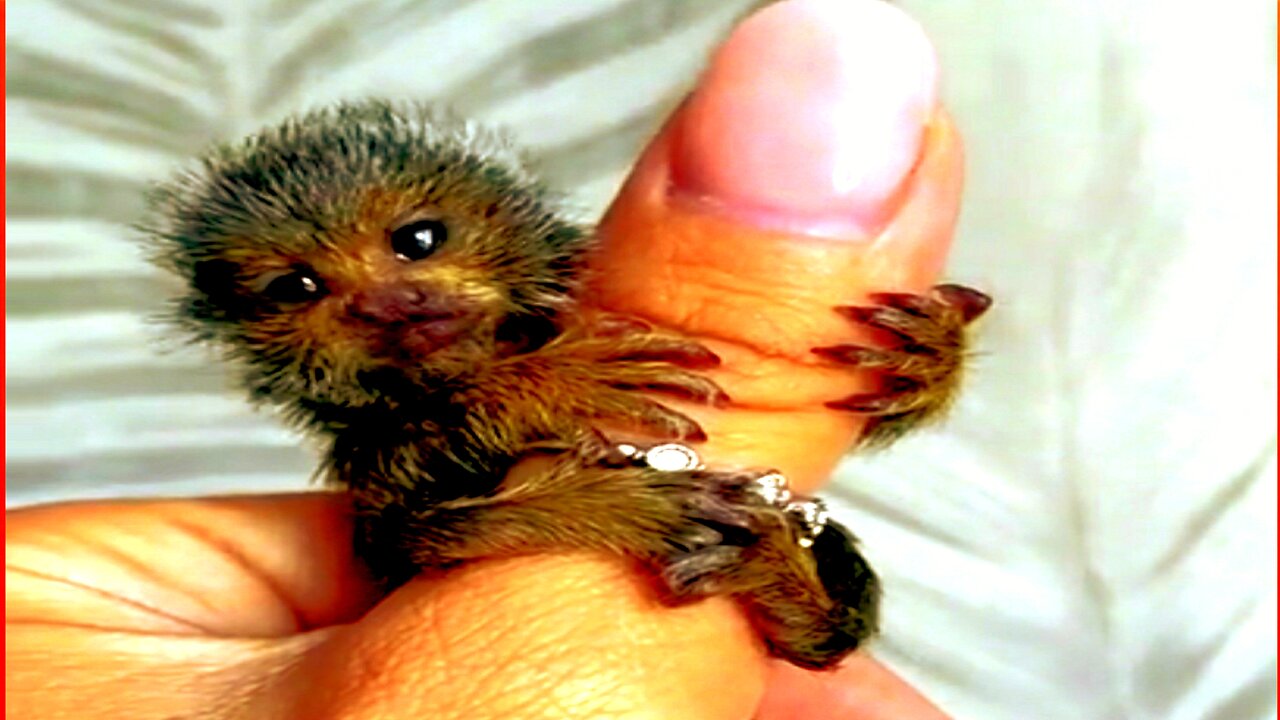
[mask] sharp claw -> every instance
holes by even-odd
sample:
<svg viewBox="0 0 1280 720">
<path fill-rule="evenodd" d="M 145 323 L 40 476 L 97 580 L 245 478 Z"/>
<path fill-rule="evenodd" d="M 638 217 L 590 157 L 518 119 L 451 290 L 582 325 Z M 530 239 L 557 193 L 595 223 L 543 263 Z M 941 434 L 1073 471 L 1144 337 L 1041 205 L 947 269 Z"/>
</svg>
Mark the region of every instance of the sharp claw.
<svg viewBox="0 0 1280 720">
<path fill-rule="evenodd" d="M 839 306 L 835 309 L 847 318 L 859 323 L 880 329 L 893 334 L 903 340 L 910 341 L 913 337 L 906 327 L 916 320 L 915 315 L 900 309 L 887 306 L 870 307 L 866 306 Z"/>
<path fill-rule="evenodd" d="M 685 433 L 681 439 L 686 441 L 700 443 L 705 442 L 709 439 L 707 434 L 700 426 L 696 424 Z"/>
<path fill-rule="evenodd" d="M 721 408 L 729 402 L 728 395 L 722 390 L 717 387 L 708 387 L 694 386 L 677 383 L 659 383 L 649 384 L 646 389 L 664 394 L 683 398 L 688 400 L 696 401 Z"/>
<path fill-rule="evenodd" d="M 613 337 L 648 332 L 652 330 L 652 326 L 648 323 L 635 317 L 615 315 L 610 315 L 599 319 L 592 329 L 594 334 L 605 337 Z"/>
<path fill-rule="evenodd" d="M 826 403 L 826 407 L 862 414 L 880 415 L 900 411 L 902 396 L 892 394 L 872 393 L 855 395 L 839 400 Z"/>
<path fill-rule="evenodd" d="M 865 306 L 838 306 L 834 309 L 842 315 L 851 320 L 861 323 L 869 323 L 873 321 L 878 311 L 878 308 Z"/>
<path fill-rule="evenodd" d="M 689 369 L 702 370 L 715 368 L 721 365 L 721 358 L 713 352 L 701 346 L 693 346 L 678 357 L 673 357 L 671 361 Z"/>
<path fill-rule="evenodd" d="M 993 302 L 990 296 L 977 290 L 956 284 L 944 284 L 936 286 L 933 290 L 939 298 L 960 312 L 966 323 L 971 322 L 986 312 Z"/>
<path fill-rule="evenodd" d="M 938 356 L 941 352 L 936 348 L 928 345 L 917 343 L 908 343 L 899 348 L 900 352 L 912 355 L 919 355 Z"/>
<path fill-rule="evenodd" d="M 677 535 L 670 537 L 669 542 L 683 552 L 693 554 L 705 549 L 721 545 L 724 539 L 724 535 L 717 530 L 706 525 L 694 523 L 691 527 Z"/>
<path fill-rule="evenodd" d="M 711 594 L 714 590 L 716 576 L 740 560 L 741 553 L 740 549 L 722 546 L 716 546 L 697 551 L 675 560 L 661 570 L 662 583 L 673 593 L 679 597 L 685 597 Z"/>
<path fill-rule="evenodd" d="M 653 389 L 684 397 L 717 408 L 727 407 L 732 402 L 732 398 L 721 387 L 707 380 L 704 384 L 696 386 L 673 384 L 669 386 L 662 384 L 656 385 Z"/>
<path fill-rule="evenodd" d="M 829 408 L 873 416 L 868 432 L 873 442 L 887 441 L 909 428 L 941 413 L 948 405 L 964 360 L 965 326 L 983 314 L 992 304 L 991 297 L 975 289 L 953 284 L 939 284 L 923 295 L 898 292 L 873 293 L 868 296 L 869 305 L 835 307 L 841 316 L 855 323 L 888 333 L 896 342 L 887 337 L 869 347 L 851 344 L 812 348 L 811 352 L 824 359 L 877 373 L 881 382 L 879 391 L 861 394 L 826 403 Z"/>
<path fill-rule="evenodd" d="M 717 409 L 722 409 L 727 407 L 733 403 L 732 396 L 717 387 L 717 393 L 711 399 L 710 404 Z"/>
<path fill-rule="evenodd" d="M 875 303 L 901 310 L 914 316 L 927 319 L 932 317 L 931 306 L 937 303 L 930 298 L 914 294 L 890 292 L 872 293 L 869 297 Z"/>
<path fill-rule="evenodd" d="M 917 378 L 895 375 L 883 376 L 881 381 L 882 387 L 882 393 L 897 396 L 910 392 L 918 390 L 923 386 L 923 382 Z"/>
<path fill-rule="evenodd" d="M 705 442 L 708 438 L 707 434 L 694 419 L 652 400 L 646 400 L 643 404 L 637 407 L 631 415 L 619 415 L 605 414 L 599 418 L 624 423 L 629 421 L 660 438 L 673 441 L 685 441 L 693 443 Z"/>
<path fill-rule="evenodd" d="M 875 367 L 887 365 L 891 360 L 889 353 L 871 348 L 855 345 L 839 345 L 833 346 L 812 348 L 811 352 L 819 356 L 839 363 L 863 366 Z"/>
<path fill-rule="evenodd" d="M 695 496 L 688 501 L 689 508 L 697 518 L 732 528 L 747 530 L 754 528 L 751 518 L 728 502 L 722 499 L 702 496 Z"/>
<path fill-rule="evenodd" d="M 712 369 L 720 366 L 722 360 L 719 356 L 703 347 L 692 343 L 671 343 L 671 344 L 654 348 L 641 348 L 614 357 L 614 361 L 651 362 L 664 362 L 691 370 L 701 370 Z"/>
</svg>

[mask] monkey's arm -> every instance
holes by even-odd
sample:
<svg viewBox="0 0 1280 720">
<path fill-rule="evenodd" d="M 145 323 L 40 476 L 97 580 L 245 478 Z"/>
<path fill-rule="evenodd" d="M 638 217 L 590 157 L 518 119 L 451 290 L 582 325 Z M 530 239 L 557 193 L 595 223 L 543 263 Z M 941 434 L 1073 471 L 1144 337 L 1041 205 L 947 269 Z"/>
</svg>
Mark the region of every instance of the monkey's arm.
<svg viewBox="0 0 1280 720">
<path fill-rule="evenodd" d="M 658 334 L 639 321 L 608 316 L 573 325 L 542 348 L 481 367 L 454 401 L 466 410 L 466 428 L 478 445 L 515 457 L 526 451 L 529 445 L 576 447 L 588 439 L 592 428 L 613 428 L 659 439 L 698 441 L 706 438 L 696 421 L 664 405 L 651 394 L 675 397 L 698 403 L 723 405 L 729 398 L 715 383 L 696 372 L 718 366 L 719 359 L 700 345 L 685 338 Z"/>
</svg>

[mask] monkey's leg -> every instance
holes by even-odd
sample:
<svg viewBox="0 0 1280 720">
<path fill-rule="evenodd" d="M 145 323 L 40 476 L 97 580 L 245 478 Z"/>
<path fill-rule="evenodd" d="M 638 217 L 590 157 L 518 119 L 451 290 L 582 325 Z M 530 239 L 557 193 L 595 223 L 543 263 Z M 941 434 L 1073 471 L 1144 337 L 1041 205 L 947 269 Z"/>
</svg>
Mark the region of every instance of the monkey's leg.
<svg viewBox="0 0 1280 720">
<path fill-rule="evenodd" d="M 936 285 L 927 294 L 880 293 L 869 296 L 874 305 L 837 307 L 837 311 L 850 320 L 880 330 L 887 341 L 883 347 L 869 347 L 851 344 L 814 348 L 813 352 L 830 360 L 853 367 L 878 372 L 880 376 L 880 389 L 827 403 L 828 407 L 871 415 L 862 443 L 866 445 L 888 444 L 915 426 L 941 415 L 953 401 L 960 383 L 967 348 L 966 327 L 988 309 L 991 298 L 979 291 L 958 285 Z"/>
<path fill-rule="evenodd" d="M 754 492 L 754 482 L 763 472 L 715 472 L 707 470 L 662 471 L 632 464 L 622 455 L 587 462 L 567 452 L 536 471 L 518 473 L 487 495 L 459 498 L 412 509 L 391 522 L 397 526 L 376 534 L 398 545 L 391 551 L 405 555 L 418 567 L 445 567 L 468 560 L 566 550 L 600 550 L 634 557 L 649 564 L 664 565 L 674 558 L 721 544 L 730 534 L 750 540 L 766 515 L 777 512 Z M 375 525 L 388 520 L 382 515 L 369 515 L 364 522 Z"/>
<path fill-rule="evenodd" d="M 592 549 L 635 558 L 655 573 L 669 602 L 686 602 L 714 595 L 730 595 L 742 602 L 774 654 L 804 667 L 821 668 L 834 665 L 876 630 L 878 582 L 845 529 L 830 522 L 807 549 L 799 543 L 794 518 L 759 496 L 756 481 L 764 472 L 666 471 L 631 465 L 621 456 L 584 463 L 565 454 L 550 467 L 501 487 L 491 496 L 458 499 L 413 512 L 395 532 L 383 534 L 400 545 L 393 551 L 417 567 L 447 567 L 463 561 L 555 551 Z"/>
<path fill-rule="evenodd" d="M 828 521 L 826 528 L 815 538 L 807 556 L 781 538 L 767 538 L 758 545 L 759 551 L 754 560 L 765 568 L 786 567 L 786 572 L 776 571 L 772 582 L 746 598 L 748 608 L 766 630 L 764 634 L 774 653 L 800 666 L 821 669 L 833 666 L 879 631 L 880 581 L 856 546 L 856 537 L 842 525 Z"/>
<path fill-rule="evenodd" d="M 640 464 L 622 451 L 597 445 L 578 454 L 564 453 L 549 459 L 550 465 L 510 478 L 489 495 L 456 499 L 416 508 L 409 502 L 387 505 L 356 490 L 356 505 L 369 511 L 360 518 L 361 556 L 393 584 L 404 582 L 422 568 L 444 568 L 470 560 L 570 550 L 596 550 L 634 558 L 654 572 L 669 602 L 687 602 L 713 595 L 731 595 L 742 601 L 774 654 L 806 667 L 830 667 L 875 630 L 877 581 L 843 529 L 828 523 L 809 549 L 800 544 L 802 533 L 795 517 L 760 492 L 763 471 L 660 470 Z"/>
<path fill-rule="evenodd" d="M 803 668 L 822 669 L 832 667 L 878 631 L 879 580 L 856 547 L 856 538 L 844 526 L 830 521 L 808 549 L 799 545 L 794 525 L 782 514 L 772 516 L 755 541 L 743 547 L 718 546 L 676 561 L 663 574 L 663 579 L 675 599 L 691 599 L 718 594 L 731 594 L 742 603 L 773 654 Z"/>
</svg>

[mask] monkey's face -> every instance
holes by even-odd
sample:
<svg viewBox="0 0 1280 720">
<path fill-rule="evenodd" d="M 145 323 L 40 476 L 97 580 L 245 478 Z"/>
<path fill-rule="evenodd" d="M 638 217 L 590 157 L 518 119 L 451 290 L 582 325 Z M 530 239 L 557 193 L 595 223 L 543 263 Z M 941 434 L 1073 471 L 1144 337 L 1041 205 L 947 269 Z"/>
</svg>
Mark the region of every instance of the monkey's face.
<svg viewBox="0 0 1280 720">
<path fill-rule="evenodd" d="M 321 110 L 206 157 L 203 169 L 161 189 L 152 235 L 160 248 L 159 261 L 187 278 L 190 291 L 180 302 L 180 316 L 200 337 L 224 347 L 243 367 L 254 395 L 281 403 L 364 405 L 387 396 L 397 384 L 447 380 L 452 366 L 482 362 L 539 331 L 568 299 L 584 234 L 576 227 L 557 218 L 528 174 L 475 144 L 496 141 L 469 128 L 445 128 L 378 103 Z"/>
<path fill-rule="evenodd" d="M 510 283 L 489 255 L 478 251 L 474 234 L 503 232 L 433 206 L 417 208 L 379 193 L 360 210 L 357 222 L 346 228 L 327 228 L 309 243 L 265 244 L 251 240 L 221 242 L 223 253 L 196 265 L 194 279 L 204 298 L 223 312 L 222 337 L 237 346 L 268 386 L 331 401 L 360 403 L 373 391 L 368 370 L 392 368 L 415 375 L 443 352 L 483 354 L 494 342 L 501 322 L 519 309 L 513 304 Z"/>
</svg>

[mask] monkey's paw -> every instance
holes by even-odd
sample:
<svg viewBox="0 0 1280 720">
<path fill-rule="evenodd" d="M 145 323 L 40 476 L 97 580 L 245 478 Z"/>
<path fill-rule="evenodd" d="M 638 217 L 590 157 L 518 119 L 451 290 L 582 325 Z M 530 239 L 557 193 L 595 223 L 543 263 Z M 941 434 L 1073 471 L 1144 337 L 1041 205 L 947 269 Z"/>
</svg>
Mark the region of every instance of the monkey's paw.
<svg viewBox="0 0 1280 720">
<path fill-rule="evenodd" d="M 664 588 L 674 601 L 684 601 L 716 595 L 730 595 L 742 601 L 771 654 L 807 669 L 824 669 L 833 667 L 878 632 L 880 587 L 878 578 L 856 546 L 856 538 L 845 527 L 829 520 L 807 548 L 799 539 L 806 535 L 784 511 L 755 509 L 748 534 L 740 531 L 700 538 L 701 546 L 683 549 L 667 558 L 660 573 Z"/>
<path fill-rule="evenodd" d="M 807 548 L 796 542 L 795 527 L 777 526 L 777 531 L 761 533 L 757 542 L 744 550 L 738 566 L 723 572 L 724 584 L 737 587 L 733 594 L 743 603 L 771 653 L 798 666 L 816 670 L 832 668 L 879 631 L 880 584 L 878 578 L 858 549 L 852 532 L 829 519 Z"/>
<path fill-rule="evenodd" d="M 546 387 L 568 413 L 592 423 L 634 429 L 664 440 L 702 441 L 707 437 L 695 420 L 665 405 L 657 396 L 665 396 L 695 403 L 722 406 L 729 402 L 729 397 L 717 384 L 698 372 L 717 367 L 721 361 L 716 355 L 694 341 L 682 337 L 657 334 L 641 321 L 611 317 L 592 326 L 590 334 L 569 332 L 539 351 L 536 361 L 554 363 L 555 371 Z"/>
<path fill-rule="evenodd" d="M 702 468 L 694 454 L 685 447 L 668 445 L 642 451 L 623 445 L 609 462 L 639 466 L 653 462 L 649 459 L 670 450 L 672 458 L 652 465 L 675 464 L 680 468 L 646 476 L 650 481 L 668 485 L 663 494 L 680 499 L 677 506 L 667 506 L 667 514 L 681 516 L 673 522 L 658 552 L 645 555 L 657 572 L 666 599 L 674 604 L 718 595 L 733 596 L 743 603 L 772 654 L 802 667 L 817 669 L 831 668 L 878 631 L 879 580 L 861 553 L 850 530 L 829 519 L 822 501 L 793 498 L 782 475 L 768 471 L 709 471 Z"/>
<path fill-rule="evenodd" d="M 843 306 L 835 309 L 849 320 L 879 330 L 886 341 L 880 348 L 849 344 L 813 348 L 814 353 L 831 361 L 880 374 L 877 391 L 858 394 L 827 403 L 828 407 L 871 416 L 862 441 L 866 446 L 887 444 L 917 425 L 942 415 L 953 401 L 959 386 L 966 356 L 968 326 L 988 309 L 992 298 L 976 290 L 955 284 L 937 285 L 925 294 L 877 293 L 870 296 L 871 306 Z"/>
<path fill-rule="evenodd" d="M 824 531 L 816 537 L 811 552 L 826 599 L 814 607 L 786 610 L 783 604 L 765 616 L 774 620 L 772 625 L 767 625 L 766 638 L 773 653 L 799 666 L 815 669 L 832 668 L 879 631 L 880 581 L 857 547 L 855 536 L 841 524 L 829 521 Z"/>
</svg>

